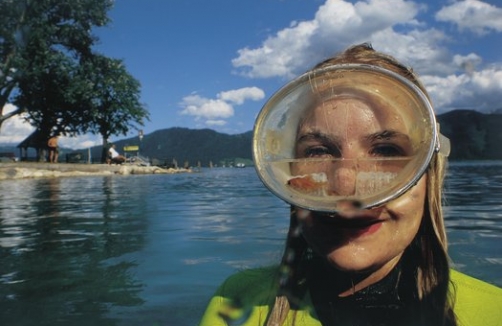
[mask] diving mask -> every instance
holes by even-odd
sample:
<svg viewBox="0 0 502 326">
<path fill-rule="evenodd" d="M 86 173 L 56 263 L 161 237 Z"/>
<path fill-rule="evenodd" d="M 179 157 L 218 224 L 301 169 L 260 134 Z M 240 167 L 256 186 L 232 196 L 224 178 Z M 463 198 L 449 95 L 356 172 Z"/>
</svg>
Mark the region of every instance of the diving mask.
<svg viewBox="0 0 502 326">
<path fill-rule="evenodd" d="M 267 188 L 278 197 L 293 205 L 310 210 L 328 212 L 337 212 L 348 206 L 364 209 L 380 205 L 401 195 L 416 183 L 425 172 L 435 152 L 448 155 L 450 141 L 439 133 L 432 106 L 426 95 L 414 84 L 400 75 L 384 68 L 362 64 L 344 64 L 316 69 L 302 75 L 286 85 L 273 95 L 263 107 L 256 120 L 253 138 L 253 154 L 257 173 Z"/>
</svg>

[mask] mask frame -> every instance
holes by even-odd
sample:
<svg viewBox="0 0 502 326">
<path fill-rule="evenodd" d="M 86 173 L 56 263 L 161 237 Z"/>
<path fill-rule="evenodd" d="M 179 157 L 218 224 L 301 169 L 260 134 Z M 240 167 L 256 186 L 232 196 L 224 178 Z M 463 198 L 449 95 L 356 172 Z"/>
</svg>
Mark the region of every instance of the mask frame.
<svg viewBox="0 0 502 326">
<path fill-rule="evenodd" d="M 298 192 L 286 185 L 291 175 L 289 166 L 295 158 L 294 151 L 298 126 L 303 116 L 314 103 L 322 103 L 342 94 L 353 94 L 374 99 L 392 107 L 403 108 L 402 117 L 416 135 L 417 143 L 428 143 L 418 148 L 419 155 L 411 161 L 411 165 L 398 182 L 386 191 L 360 200 L 353 198 L 348 199 L 356 203 L 358 208 L 365 209 L 381 205 L 400 196 L 418 182 L 427 169 L 435 152 L 447 156 L 449 152 L 449 140 L 440 133 L 431 102 L 421 89 L 406 78 L 385 68 L 366 64 L 340 64 L 312 70 L 296 78 L 277 91 L 265 104 L 256 119 L 253 134 L 253 157 L 257 173 L 263 183 L 274 195 L 295 206 L 314 211 L 329 212 L 340 212 L 347 201 L 343 197 L 309 196 Z"/>
</svg>

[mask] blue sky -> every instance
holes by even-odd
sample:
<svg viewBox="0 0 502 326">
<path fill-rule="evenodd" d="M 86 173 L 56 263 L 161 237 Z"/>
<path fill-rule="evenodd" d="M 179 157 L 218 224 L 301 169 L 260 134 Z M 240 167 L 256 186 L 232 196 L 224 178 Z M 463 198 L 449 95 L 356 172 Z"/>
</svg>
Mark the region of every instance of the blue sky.
<svg viewBox="0 0 502 326">
<path fill-rule="evenodd" d="M 307 70 L 320 61 L 354 44 L 368 42 L 377 50 L 391 54 L 418 73 L 432 97 L 437 113 L 443 113 L 455 108 L 474 109 L 486 112 L 502 107 L 502 0 L 426 0 L 414 1 L 392 0 L 171 0 L 116 0 L 114 7 L 109 13 L 112 21 L 107 27 L 94 30 L 100 41 L 95 50 L 114 58 L 123 59 L 128 70 L 142 85 L 142 101 L 151 114 L 143 129 L 145 134 L 161 129 L 178 126 L 197 129 L 210 128 L 224 133 L 235 134 L 251 130 L 256 116 L 267 99 L 286 82 Z M 5 123 L 0 134 L 0 143 L 21 141 L 31 132 L 31 128 L 16 118 Z M 101 143 L 101 139 L 90 134 L 75 138 L 61 138 L 60 145 L 76 148 L 82 148 Z"/>
</svg>

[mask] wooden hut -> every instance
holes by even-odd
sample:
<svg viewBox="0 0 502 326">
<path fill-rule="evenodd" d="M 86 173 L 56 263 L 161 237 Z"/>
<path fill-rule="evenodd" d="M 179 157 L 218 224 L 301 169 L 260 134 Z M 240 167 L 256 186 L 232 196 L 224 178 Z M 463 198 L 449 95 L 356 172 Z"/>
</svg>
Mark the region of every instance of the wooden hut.
<svg viewBox="0 0 502 326">
<path fill-rule="evenodd" d="M 28 155 L 28 149 L 33 148 L 36 153 L 36 161 L 43 162 L 47 161 L 47 152 L 48 148 L 47 143 L 48 137 L 39 130 L 35 130 L 33 133 L 24 140 L 16 147 L 20 149 L 20 160 L 25 161 L 29 160 Z"/>
</svg>

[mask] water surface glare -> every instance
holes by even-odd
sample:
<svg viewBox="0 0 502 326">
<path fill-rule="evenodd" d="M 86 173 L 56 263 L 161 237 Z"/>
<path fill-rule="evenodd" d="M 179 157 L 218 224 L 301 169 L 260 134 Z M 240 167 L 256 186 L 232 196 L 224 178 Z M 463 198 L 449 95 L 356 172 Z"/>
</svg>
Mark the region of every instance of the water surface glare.
<svg viewBox="0 0 502 326">
<path fill-rule="evenodd" d="M 170 175 L 117 176 L 0 181 L 0 320 L 7 325 L 196 325 L 209 298 L 221 281 L 240 269 L 275 263 L 279 261 L 288 223 L 289 209 L 287 205 L 269 193 L 261 183 L 252 168 L 228 169 L 205 169 L 201 173 Z M 451 254 L 456 268 L 502 287 L 502 162 L 451 163 L 446 189 L 447 205 L 445 210 Z"/>
</svg>

